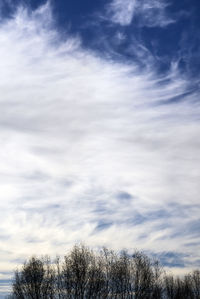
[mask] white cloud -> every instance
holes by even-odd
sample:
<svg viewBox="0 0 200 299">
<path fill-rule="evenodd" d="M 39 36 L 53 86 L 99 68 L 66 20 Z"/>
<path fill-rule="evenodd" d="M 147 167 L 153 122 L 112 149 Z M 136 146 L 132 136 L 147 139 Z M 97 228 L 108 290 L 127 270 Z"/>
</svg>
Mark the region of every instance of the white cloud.
<svg viewBox="0 0 200 299">
<path fill-rule="evenodd" d="M 106 245 L 115 248 L 141 248 L 154 251 L 163 249 L 193 253 L 197 259 L 196 247 L 184 245 L 190 242 L 197 242 L 198 238 L 192 233 L 192 224 L 198 219 L 199 181 L 200 148 L 199 135 L 200 131 L 198 93 L 185 96 L 183 101 L 166 104 L 168 100 L 185 92 L 188 86 L 187 79 L 180 75 L 177 68 L 173 67 L 167 76 L 160 78 L 154 70 L 153 62 L 148 60 L 146 71 L 142 71 L 135 65 L 122 64 L 97 57 L 93 52 L 82 49 L 80 40 L 69 36 L 65 43 L 59 42 L 59 36 L 52 28 L 50 9 L 48 5 L 31 14 L 21 9 L 13 19 L 1 24 L 0 31 L 0 88 L 1 92 L 0 105 L 0 161 L 0 195 L 1 201 L 0 246 L 3 253 L 0 268 L 2 272 L 12 270 L 17 262 L 22 260 L 33 253 L 61 254 L 75 242 L 81 240 L 92 246 Z M 156 216 L 156 211 L 165 210 L 172 217 Z M 106 222 L 112 224 L 106 229 L 97 231 L 98 225 Z M 185 235 L 181 234 L 181 228 L 189 226 L 191 230 Z M 172 214 L 178 210 L 185 215 Z M 178 230 L 179 236 L 171 239 Z M 142 216 L 147 217 L 148 221 L 142 221 Z"/>
<path fill-rule="evenodd" d="M 164 27 L 170 24 L 176 22 L 166 14 L 166 10 L 168 3 L 162 0 L 154 0 L 150 1 L 146 0 L 113 0 L 107 7 L 107 12 L 109 16 L 109 20 L 122 26 L 126 26 L 131 24 L 134 18 L 137 16 L 138 20 L 140 26 L 153 27 Z"/>
<path fill-rule="evenodd" d="M 129 25 L 132 21 L 133 16 L 135 12 L 137 2 L 135 1 L 137 0 L 115 0 L 111 2 L 111 3 L 108 7 L 108 11 L 112 16 L 112 20 L 114 23 L 118 23 L 123 26 Z"/>
</svg>

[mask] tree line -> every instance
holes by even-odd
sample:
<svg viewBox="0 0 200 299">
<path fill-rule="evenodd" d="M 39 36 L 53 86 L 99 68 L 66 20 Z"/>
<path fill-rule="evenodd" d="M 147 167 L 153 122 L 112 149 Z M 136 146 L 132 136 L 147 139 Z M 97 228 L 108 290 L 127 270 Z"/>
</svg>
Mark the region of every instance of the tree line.
<svg viewBox="0 0 200 299">
<path fill-rule="evenodd" d="M 144 253 L 137 251 L 131 255 L 124 251 L 119 253 L 103 248 L 99 252 L 95 252 L 87 247 L 82 245 L 75 245 L 73 249 L 66 254 L 62 260 L 59 256 L 53 261 L 48 257 L 32 257 L 19 269 L 15 270 L 12 285 L 12 293 L 6 298 L 13 299 L 102 299 L 106 298 L 123 299 L 200 299 L 200 271 L 196 270 L 180 278 L 172 275 L 167 275 L 158 261 L 149 257 Z"/>
</svg>

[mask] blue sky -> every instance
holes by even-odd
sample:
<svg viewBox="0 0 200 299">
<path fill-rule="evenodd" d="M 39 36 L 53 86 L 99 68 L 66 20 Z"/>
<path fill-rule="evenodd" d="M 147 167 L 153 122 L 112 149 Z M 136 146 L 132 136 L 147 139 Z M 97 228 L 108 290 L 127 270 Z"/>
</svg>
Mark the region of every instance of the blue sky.
<svg viewBox="0 0 200 299">
<path fill-rule="evenodd" d="M 119 250 L 125 247 L 131 251 L 136 248 L 159 257 L 169 271 L 180 274 L 200 266 L 199 248 L 200 210 L 199 194 L 200 164 L 200 116 L 200 40 L 199 36 L 200 18 L 200 4 L 198 0 L 178 1 L 145 0 L 75 1 L 15 1 L 3 0 L 0 5 L 0 112 L 0 156 L 1 160 L 0 173 L 1 222 L 0 245 L 0 281 L 4 292 L 13 269 L 33 253 L 50 255 L 63 254 L 76 242 L 83 242 L 92 247 L 106 246 Z"/>
</svg>

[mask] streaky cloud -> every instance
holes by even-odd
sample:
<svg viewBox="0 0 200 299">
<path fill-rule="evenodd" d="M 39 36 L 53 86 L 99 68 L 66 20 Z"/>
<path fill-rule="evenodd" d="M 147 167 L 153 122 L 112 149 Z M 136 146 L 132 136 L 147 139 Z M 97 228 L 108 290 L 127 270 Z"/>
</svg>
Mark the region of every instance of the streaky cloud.
<svg viewBox="0 0 200 299">
<path fill-rule="evenodd" d="M 137 25 L 144 27 L 165 27 L 175 22 L 177 20 L 172 19 L 166 11 L 167 7 L 171 3 L 166 1 L 160 0 L 154 0 L 150 2 L 145 0 L 140 1 L 138 0 L 125 0 L 127 1 L 119 0 L 112 0 L 107 7 L 107 11 L 110 20 L 114 23 L 119 24 L 122 26 L 126 26 L 130 25 L 135 18 L 137 18 Z"/>
</svg>

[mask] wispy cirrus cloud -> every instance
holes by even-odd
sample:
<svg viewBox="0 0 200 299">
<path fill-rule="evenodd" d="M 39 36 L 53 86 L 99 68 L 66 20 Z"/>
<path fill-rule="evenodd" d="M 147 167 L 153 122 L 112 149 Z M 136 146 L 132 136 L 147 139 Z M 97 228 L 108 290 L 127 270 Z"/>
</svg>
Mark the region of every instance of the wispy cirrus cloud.
<svg viewBox="0 0 200 299">
<path fill-rule="evenodd" d="M 199 90 L 191 87 L 187 76 L 180 74 L 177 63 L 172 63 L 169 72 L 159 76 L 156 71 L 156 63 L 152 58 L 146 60 L 145 65 L 141 70 L 136 62 L 120 62 L 98 56 L 94 51 L 83 49 L 80 38 L 69 35 L 64 43 L 54 28 L 50 5 L 45 5 L 31 13 L 21 7 L 13 18 L 1 23 L 0 32 L 0 88 L 1 92 L 0 105 L 1 114 L 0 121 L 0 157 L 1 161 L 0 184 L 1 227 L 0 243 L 3 253 L 0 265 L 3 280 L 8 278 L 2 273 L 10 271 L 25 258 L 34 253 L 61 254 L 76 241 L 84 241 L 92 247 L 105 245 L 117 249 L 122 247 L 143 249 L 155 252 L 166 251 L 184 253 L 188 259 L 198 260 L 199 237 L 194 232 L 198 224 L 199 206 L 199 153 L 200 147 Z M 141 52 L 138 46 L 138 57 Z"/>
<path fill-rule="evenodd" d="M 137 25 L 145 27 L 164 27 L 175 22 L 175 20 L 170 17 L 166 10 L 169 4 L 165 1 L 159 0 L 148 1 L 144 0 L 141 1 L 137 0 L 125 0 L 127 1 L 119 0 L 113 0 L 107 7 L 107 12 L 111 21 L 118 24 L 122 26 L 126 26 L 130 25 L 135 18 L 137 18 Z"/>
<path fill-rule="evenodd" d="M 111 17 L 111 19 L 114 23 L 118 23 L 123 26 L 129 25 L 132 21 L 134 15 L 137 8 L 137 0 L 127 0 L 124 2 L 120 0 L 114 0 L 107 6 L 108 12 Z"/>
</svg>

